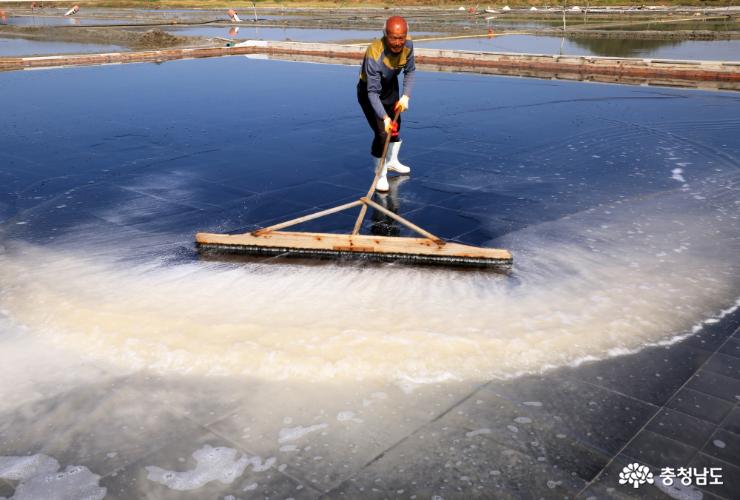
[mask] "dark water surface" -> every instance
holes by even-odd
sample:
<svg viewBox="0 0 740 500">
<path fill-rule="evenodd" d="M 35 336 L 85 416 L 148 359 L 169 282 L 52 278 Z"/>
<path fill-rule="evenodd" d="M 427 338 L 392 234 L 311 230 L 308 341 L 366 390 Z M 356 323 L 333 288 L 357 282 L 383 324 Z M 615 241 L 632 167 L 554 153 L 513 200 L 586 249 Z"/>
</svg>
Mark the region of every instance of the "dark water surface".
<svg viewBox="0 0 740 500">
<path fill-rule="evenodd" d="M 103 188 L 108 194 L 87 199 L 82 208 L 70 206 L 53 214 L 59 229 L 117 205 L 117 197 L 131 195 L 124 182 L 156 178 L 165 192 L 171 183 L 193 182 L 194 194 L 178 200 L 178 210 L 194 210 L 199 224 L 222 225 L 230 217 L 246 215 L 223 204 L 222 186 L 229 186 L 234 201 L 264 192 L 287 201 L 286 214 L 350 197 L 369 182 L 368 132 L 353 99 L 357 68 L 266 62 L 237 57 L 199 61 L 0 74 L 5 97 L 2 143 L 5 215 L 17 218 L 25 209 L 56 197 L 73 187 L 77 197 Z M 447 236 L 478 234 L 477 238 L 491 238 L 532 223 L 619 199 L 681 186 L 670 174 L 679 162 L 689 163 L 687 176 L 704 177 L 720 167 L 734 169 L 740 143 L 737 132 L 738 96 L 731 94 L 443 74 L 421 74 L 405 124 L 407 140 L 402 153 L 416 166 L 412 179 L 399 186 L 399 195 L 409 200 L 404 211 L 430 211 L 424 204 L 490 215 L 485 232 L 478 217 L 463 221 L 453 217 L 429 220 Z M 232 225 L 264 223 L 270 214 L 259 211 Z M 196 229 L 196 220 L 174 217 L 172 229 Z M 137 222 L 146 226 L 164 221 L 155 211 Z M 87 106 L 80 107 L 77 99 L 59 96 L 84 95 Z M 680 149 L 680 159 L 668 159 Z"/>
</svg>

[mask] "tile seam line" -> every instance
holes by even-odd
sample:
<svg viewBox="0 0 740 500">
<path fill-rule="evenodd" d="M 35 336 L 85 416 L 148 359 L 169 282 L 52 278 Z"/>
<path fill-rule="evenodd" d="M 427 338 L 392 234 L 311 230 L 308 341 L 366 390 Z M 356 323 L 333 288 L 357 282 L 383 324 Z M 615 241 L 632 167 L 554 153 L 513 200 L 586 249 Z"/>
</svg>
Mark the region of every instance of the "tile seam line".
<svg viewBox="0 0 740 500">
<path fill-rule="evenodd" d="M 732 335 L 729 335 L 722 343 L 694 372 L 680 387 L 676 389 L 668 400 L 662 405 L 658 409 L 648 420 L 632 437 L 608 462 L 591 481 L 589 481 L 583 489 L 576 494 L 575 498 L 581 497 L 589 487 L 593 485 L 602 475 L 604 472 L 629 445 L 634 441 L 636 437 L 650 425 L 659 413 L 666 408 L 666 403 L 672 400 L 682 389 L 687 388 L 688 383 L 701 369 L 705 367 L 714 356 L 725 344 Z M 699 450 L 689 458 L 689 462 L 695 458 L 700 451 Z"/>
<path fill-rule="evenodd" d="M 648 405 L 649 406 L 657 408 L 660 410 L 660 406 L 632 395 L 627 394 L 617 390 L 585 380 L 580 379 L 575 377 L 571 375 L 566 375 L 565 377 L 567 380 L 580 382 L 592 387 L 622 396 L 632 401 Z M 603 361 L 610 358 L 606 358 L 603 360 L 598 361 Z"/>
<path fill-rule="evenodd" d="M 167 440 L 161 445 L 140 457 L 116 468 L 107 474 L 101 476 L 101 480 L 107 478 L 112 477 L 126 468 L 142 461 L 148 457 L 164 449 L 180 438 L 177 436 L 173 436 L 172 438 Z M 211 431 L 206 426 L 185 415 L 184 418 L 199 427 L 207 431 Z M 169 409 L 165 409 L 165 413 L 173 417 L 179 417 L 176 412 L 174 412 Z"/>
<path fill-rule="evenodd" d="M 260 455 L 241 445 L 210 426 L 215 424 L 228 418 L 237 411 L 229 413 L 230 414 L 209 424 L 202 424 L 191 419 L 193 421 L 211 433 L 231 444 L 241 451 L 243 453 L 260 457 Z M 312 485 L 312 484 L 285 472 L 281 471 L 276 468 L 276 473 L 287 477 L 304 486 L 304 488 L 308 488 L 319 494 L 323 494 L 322 491 Z"/>
<path fill-rule="evenodd" d="M 644 429 L 640 431 L 648 432 L 657 435 L 666 440 L 691 448 L 701 451 L 701 448 L 692 446 L 687 443 L 682 442 L 670 437 L 650 429 Z M 638 461 L 641 460 L 631 455 L 624 455 Z M 659 467 L 658 465 L 654 467 Z M 691 456 L 694 458 L 694 455 Z M 712 457 L 715 458 L 717 457 Z M 651 465 L 653 464 L 648 464 Z"/>
<path fill-rule="evenodd" d="M 729 466 L 736 468 L 740 468 L 740 466 L 734 464 L 726 460 L 719 458 L 713 456 L 705 453 L 703 454 L 710 458 L 711 458 L 721 463 L 722 465 Z"/>
<path fill-rule="evenodd" d="M 691 457 L 691 460 L 695 459 L 707 446 L 716 434 L 718 430 L 723 430 L 732 435 L 740 437 L 739 435 L 722 427 L 728 420 L 733 412 L 733 410 L 739 407 L 737 403 L 730 409 L 720 422 L 718 422 L 710 435 Z M 736 465 L 726 460 L 718 458 L 714 455 L 705 452 L 705 454 L 715 459 L 721 460 L 723 462 L 740 467 L 740 464 Z M 732 335 L 725 340 L 721 346 L 719 346 L 715 354 L 719 353 L 721 348 L 732 339 Z M 713 355 L 707 362 L 712 359 Z M 736 361 L 740 362 L 740 360 Z"/>
<path fill-rule="evenodd" d="M 708 490 L 702 488 L 698 488 L 699 490 L 707 493 L 713 495 L 713 496 L 723 500 L 733 500 L 729 497 L 726 497 L 718 494 L 718 493 L 710 491 L 706 491 Z M 729 465 L 734 467 L 738 467 L 733 464 L 724 460 L 715 457 L 711 455 L 705 454 L 706 455 L 711 458 L 718 461 L 719 462 L 723 465 Z M 707 486 L 709 485 L 705 485 L 703 486 Z M 701 453 L 701 451 L 698 452 Z"/>
<path fill-rule="evenodd" d="M 323 492 L 323 495 L 329 495 L 340 486 L 355 477 L 358 473 L 377 461 L 386 454 L 399 446 L 428 425 L 438 421 L 460 405 L 470 399 L 481 390 L 490 385 L 493 382 L 490 380 L 477 386 L 468 394 L 451 405 L 431 420 L 425 422 L 414 429 L 406 435 L 376 455 L 363 465 L 355 472 L 351 474 L 346 478 L 330 489 Z"/>
<path fill-rule="evenodd" d="M 730 415 L 737 406 L 736 404 L 730 411 L 725 418 L 717 424 L 696 416 L 687 413 L 677 408 L 668 408 L 668 407 L 660 409 L 659 412 L 666 410 L 678 413 L 684 416 L 698 420 L 713 425 L 714 427 L 712 434 L 719 429 L 729 433 L 740 438 L 740 434 L 721 427 L 724 422 Z M 644 429 L 646 430 L 678 443 L 689 446 L 688 444 L 677 440 L 659 432 L 653 431 L 649 429 Z M 691 446 L 692 448 L 696 448 L 700 452 L 708 442 L 708 440 L 700 447 Z M 687 387 L 687 389 L 697 392 L 703 393 Z M 725 399 L 720 401 L 726 401 Z"/>
</svg>

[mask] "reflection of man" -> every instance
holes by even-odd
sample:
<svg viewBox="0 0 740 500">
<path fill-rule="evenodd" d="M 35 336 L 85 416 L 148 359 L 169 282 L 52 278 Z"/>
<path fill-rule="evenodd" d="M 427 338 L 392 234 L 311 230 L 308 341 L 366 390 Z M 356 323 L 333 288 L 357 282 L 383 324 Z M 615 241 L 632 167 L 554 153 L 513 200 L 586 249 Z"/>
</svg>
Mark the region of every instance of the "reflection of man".
<svg viewBox="0 0 740 500">
<path fill-rule="evenodd" d="M 377 169 L 387 135 L 391 132 L 391 140 L 384 166 L 376 186 L 377 191 L 387 192 L 389 187 L 386 175 L 388 170 L 407 175 L 411 169 L 398 161 L 398 153 L 402 143 L 398 134 L 401 123 L 400 113 L 397 122 L 397 128 L 392 126 L 392 117 L 396 111 L 402 112 L 408 109 L 409 99 L 415 72 L 413 44 L 407 37 L 408 25 L 401 16 L 392 16 L 386 21 L 383 38 L 375 40 L 366 50 L 357 87 L 357 97 L 374 135 L 371 151 Z M 404 71 L 403 94 L 399 99 L 399 87 L 397 75 Z"/>
<path fill-rule="evenodd" d="M 370 228 L 371 234 L 379 236 L 389 236 L 396 237 L 401 235 L 401 229 L 399 223 L 389 216 L 373 208 L 371 217 L 373 222 Z M 398 214 L 400 207 L 398 192 L 399 186 L 408 178 L 392 178 L 389 182 L 389 192 L 380 194 L 376 198 L 377 203 L 394 213 Z"/>
</svg>

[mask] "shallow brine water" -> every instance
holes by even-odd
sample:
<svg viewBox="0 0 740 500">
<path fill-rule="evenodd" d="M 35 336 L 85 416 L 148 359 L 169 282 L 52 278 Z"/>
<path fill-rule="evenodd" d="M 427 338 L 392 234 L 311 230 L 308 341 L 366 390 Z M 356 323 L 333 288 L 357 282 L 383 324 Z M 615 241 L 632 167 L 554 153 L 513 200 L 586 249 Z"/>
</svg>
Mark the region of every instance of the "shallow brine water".
<svg viewBox="0 0 740 500">
<path fill-rule="evenodd" d="M 368 129 L 354 99 L 358 68 L 231 58 L 0 74 L 5 100 L 0 143 L 0 243 L 0 344 L 6 355 L 1 379 L 7 425 L 0 430 L 9 457 L 44 452 L 21 474 L 17 457 L 0 462 L 0 473 L 36 488 L 44 476 L 72 464 L 78 483 L 100 497 L 96 479 L 139 460 L 150 446 L 174 432 L 188 434 L 188 418 L 206 423 L 222 437 L 236 432 L 254 454 L 241 455 L 210 440 L 186 439 L 132 466 L 140 482 L 125 474 L 106 476 L 114 484 L 154 484 L 180 491 L 232 480 L 250 466 L 252 475 L 327 456 L 302 440 L 325 439 L 331 461 L 314 472 L 323 492 L 333 485 L 353 435 L 360 453 L 346 457 L 346 463 L 367 463 L 409 427 L 483 381 L 510 378 L 671 343 L 732 310 L 740 297 L 738 218 L 740 99 L 734 94 L 420 72 L 403 128 L 402 158 L 414 168 L 410 177 L 396 179 L 380 202 L 436 234 L 462 242 L 510 248 L 516 259 L 512 275 L 357 263 L 223 262 L 200 259 L 192 248 L 194 232 L 245 230 L 331 206 L 362 195 L 372 178 Z M 154 407 L 166 401 L 170 412 L 186 407 L 187 420 L 153 435 L 120 427 L 132 415 L 147 415 L 146 429 L 161 429 Z M 69 391 L 46 417 L 23 421 L 26 406 L 63 390 Z M 249 386 L 242 411 L 223 420 L 222 406 L 194 407 L 221 390 L 227 407 Z M 305 230 L 348 231 L 355 219 L 343 215 L 305 226 Z M 364 230 L 406 234 L 373 213 Z M 132 396 L 129 385 L 102 382 L 121 375 L 145 376 Z M 70 427 L 69 442 L 47 440 L 44 429 Z M 195 391 L 203 381 L 216 381 L 219 391 Z M 91 404 L 85 425 L 68 423 Z M 110 421 L 108 405 L 128 411 Z M 166 391 L 148 377 L 167 377 Z M 191 460 L 186 473 L 175 458 Z"/>
<path fill-rule="evenodd" d="M 170 33 L 181 36 L 195 36 L 226 37 L 244 39 L 269 40 L 312 42 L 323 42 L 353 40 L 371 40 L 382 36 L 381 30 L 343 30 L 296 28 L 259 27 L 231 25 L 233 26 L 204 26 L 176 28 L 172 27 L 165 29 Z"/>
<path fill-rule="evenodd" d="M 192 234 L 199 229 L 235 230 L 353 198 L 369 180 L 366 132 L 353 101 L 354 68 L 294 65 L 233 58 L 200 62 L 3 74 L 6 93 L 29 92 L 39 97 L 30 105 L 9 97 L 3 128 L 4 237 L 2 305 L 8 316 L 48 338 L 133 365 L 187 371 L 261 374 L 265 377 L 487 378 L 529 371 L 669 339 L 731 303 L 737 294 L 736 96 L 612 86 L 586 86 L 470 76 L 421 75 L 404 149 L 415 175 L 395 187 L 385 202 L 446 238 L 513 248 L 516 264 L 513 277 L 397 267 L 231 265 L 197 261 L 192 250 Z M 80 111 L 72 99 L 60 99 L 43 90 L 50 80 L 53 75 L 57 97 L 74 91 L 96 105 Z M 691 110 L 712 108 L 714 118 L 695 123 Z M 323 224 L 336 231 L 352 218 L 342 216 Z M 465 96 L 432 105 L 438 95 L 454 95 L 463 90 Z M 298 91 L 290 81 L 296 71 L 307 81 Z M 330 122 L 313 117 L 317 108 L 331 116 Z M 156 77 L 159 92 L 146 83 Z M 341 137 L 329 132 L 341 123 Z"/>
<path fill-rule="evenodd" d="M 47 55 L 58 54 L 89 53 L 115 52 L 119 52 L 126 49 L 120 46 L 114 45 L 93 44 L 65 42 L 28 40 L 17 38 L 0 38 L 0 57 L 13 56 Z"/>
<path fill-rule="evenodd" d="M 54 16 L 45 15 L 41 16 L 10 16 L 3 24 L 18 26 L 99 26 L 118 25 L 141 24 L 146 24 L 150 22 L 145 19 L 109 18 L 105 17 L 101 18 L 74 16 L 63 16 L 62 14 Z"/>
</svg>

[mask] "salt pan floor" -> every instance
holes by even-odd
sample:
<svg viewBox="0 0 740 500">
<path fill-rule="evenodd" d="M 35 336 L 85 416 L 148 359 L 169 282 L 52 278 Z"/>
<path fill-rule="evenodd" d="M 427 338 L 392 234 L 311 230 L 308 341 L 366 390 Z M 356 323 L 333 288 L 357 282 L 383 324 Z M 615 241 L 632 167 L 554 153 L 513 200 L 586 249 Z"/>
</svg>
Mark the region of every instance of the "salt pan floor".
<svg viewBox="0 0 740 500">
<path fill-rule="evenodd" d="M 394 179 L 390 193 L 378 201 L 433 232 L 456 241 L 510 248 L 516 259 L 512 275 L 349 263 L 222 262 L 198 258 L 192 244 L 195 231 L 243 231 L 346 201 L 363 193 L 371 179 L 368 131 L 355 100 L 357 68 L 231 58 L 0 74 L 5 100 L 0 132 L 0 238 L 0 496 L 7 498 L 341 498 L 733 498 L 740 473 L 738 215 L 740 99 L 734 94 L 420 72 L 409 112 L 404 117 L 402 158 L 414 168 L 411 177 Z M 726 484 L 673 489 L 619 485 L 621 468 L 635 460 L 650 467 L 721 467 Z M 354 217 L 342 215 L 306 226 L 310 230 L 347 231 Z M 373 213 L 363 229 L 384 234 L 406 233 Z"/>
</svg>

